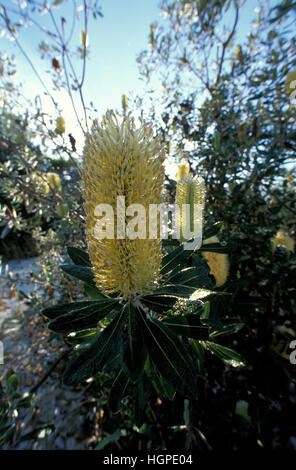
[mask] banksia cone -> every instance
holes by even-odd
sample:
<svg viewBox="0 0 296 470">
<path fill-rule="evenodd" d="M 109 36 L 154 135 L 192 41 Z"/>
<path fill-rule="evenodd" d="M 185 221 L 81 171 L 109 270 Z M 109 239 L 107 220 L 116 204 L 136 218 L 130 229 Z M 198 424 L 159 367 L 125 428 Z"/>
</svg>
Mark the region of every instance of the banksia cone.
<svg viewBox="0 0 296 470">
<path fill-rule="evenodd" d="M 156 239 L 148 239 L 148 228 L 149 204 L 160 204 L 164 177 L 164 151 L 159 139 L 153 138 L 153 132 L 151 128 L 143 124 L 137 130 L 133 119 L 128 115 L 123 118 L 121 125 L 113 112 L 108 112 L 104 117 L 100 126 L 95 120 L 91 132 L 86 137 L 83 159 L 83 172 L 85 209 L 86 213 L 87 235 L 89 243 L 89 253 L 97 286 L 105 293 L 117 293 L 126 299 L 150 290 L 153 286 L 159 272 L 161 260 L 161 244 L 158 230 Z M 117 210 L 118 196 L 125 196 L 125 208 L 132 204 L 140 204 L 146 209 L 146 239 L 130 239 L 126 236 L 118 239 L 117 230 L 120 220 Z M 109 204 L 114 212 L 114 239 L 108 237 L 101 239 L 97 238 L 94 233 L 95 226 L 97 219 L 94 214 L 96 206 L 100 204 Z M 125 215 L 125 224 L 132 218 Z"/>
<path fill-rule="evenodd" d="M 177 181 L 178 181 L 182 178 L 188 175 L 190 170 L 190 166 L 188 161 L 184 160 L 182 160 L 178 167 L 177 174 Z"/>
<path fill-rule="evenodd" d="M 184 232 L 186 227 L 192 232 L 194 231 L 194 205 L 200 205 L 204 206 L 205 196 L 205 187 L 203 178 L 199 177 L 193 177 L 192 175 L 188 175 L 182 177 L 177 183 L 175 203 L 179 206 L 179 213 L 177 216 L 177 226 L 180 230 L 180 239 L 183 243 L 186 239 Z M 190 213 L 182 211 L 182 206 L 186 204 L 190 206 Z"/>
<path fill-rule="evenodd" d="M 280 231 L 279 230 L 273 239 L 272 242 L 273 247 L 273 251 L 275 251 L 277 247 L 277 246 L 281 245 L 286 248 L 286 250 L 294 252 L 294 239 L 287 234 L 287 233 Z"/>
<path fill-rule="evenodd" d="M 210 273 L 215 277 L 216 281 L 216 287 L 222 286 L 226 281 L 228 276 L 229 268 L 229 263 L 227 254 L 212 252 L 202 252 L 202 256 L 206 258 L 207 262 L 210 269 Z M 204 241 L 203 245 L 214 243 L 219 243 L 219 239 L 215 236 L 213 236 Z"/>
</svg>

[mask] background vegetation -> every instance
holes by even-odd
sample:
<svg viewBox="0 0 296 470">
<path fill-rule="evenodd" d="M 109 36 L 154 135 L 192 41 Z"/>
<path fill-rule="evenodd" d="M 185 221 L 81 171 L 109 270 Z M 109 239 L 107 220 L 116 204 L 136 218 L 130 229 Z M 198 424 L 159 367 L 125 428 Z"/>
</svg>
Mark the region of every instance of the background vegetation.
<svg viewBox="0 0 296 470">
<path fill-rule="evenodd" d="M 160 399 L 155 390 L 139 415 L 134 396 L 126 398 L 119 413 L 112 413 L 107 401 L 112 377 L 105 371 L 72 390 L 61 384 L 61 377 L 71 345 L 64 347 L 61 335 L 49 333 L 40 315 L 42 307 L 58 300 L 81 300 L 85 294 L 84 286 L 72 280 L 58 269 L 56 259 L 68 256 L 64 248 L 69 244 L 85 249 L 84 218 L 80 188 L 81 155 L 76 151 L 75 140 L 63 132 L 62 111 L 55 102 L 56 87 L 64 88 L 73 98 L 74 112 L 84 133 L 94 112 L 84 101 L 83 86 L 88 46 L 82 33 L 81 44 L 69 51 L 63 31 L 63 20 L 49 35 L 49 46 L 40 43 L 40 53 L 50 57 L 53 91 L 46 90 L 53 103 L 54 115 L 47 114 L 39 98 L 32 104 L 21 95 L 21 88 L 12 80 L 16 65 L 12 59 L 2 54 L 1 69 L 0 173 L 1 180 L 0 201 L 1 226 L 0 253 L 4 259 L 39 255 L 44 268 L 32 278 L 43 288 L 25 299 L 29 307 L 22 316 L 22 332 L 27 336 L 29 325 L 34 326 L 50 349 L 46 370 L 33 375 L 31 387 L 21 382 L 18 396 L 17 378 L 22 358 L 15 357 L 15 373 L 9 370 L 1 392 L 1 409 L 0 442 L 4 448 L 46 448 L 169 449 L 188 449 L 295 448 L 296 395 L 295 368 L 289 361 L 289 344 L 296 336 L 295 297 L 295 253 L 281 242 L 279 248 L 271 242 L 280 230 L 295 239 L 296 210 L 294 161 L 296 148 L 295 108 L 285 90 L 285 81 L 288 73 L 296 68 L 295 9 L 293 2 L 285 1 L 273 8 L 264 2 L 258 6 L 254 26 L 243 43 L 238 40 L 243 1 L 200 1 L 162 0 L 161 5 L 165 20 L 151 24 L 147 48 L 138 57 L 140 73 L 147 82 L 147 93 L 129 104 L 124 97 L 122 113 L 145 108 L 146 119 L 154 122 L 172 160 L 188 159 L 192 173 L 204 176 L 207 192 L 205 213 L 206 225 L 210 227 L 219 221 L 218 236 L 227 247 L 230 267 L 228 279 L 219 291 L 232 294 L 215 303 L 215 316 L 219 320 L 244 323 L 244 327 L 234 335 L 221 338 L 221 344 L 235 349 L 245 357 L 246 367 L 234 368 L 210 354 L 202 355 L 198 383 L 198 398 L 190 401 L 177 394 L 172 399 Z M 40 395 L 46 384 L 59 386 L 62 394 L 71 393 L 79 405 L 79 412 L 72 416 L 74 423 L 82 426 L 81 437 L 68 443 L 53 413 L 43 422 L 36 420 L 40 406 Z M 21 10 L 13 12 L 1 7 L 1 16 L 7 36 L 21 33 Z M 85 36 L 89 17 L 102 14 L 97 4 L 85 1 L 82 13 Z M 176 182 L 167 175 L 166 182 L 167 199 L 174 198 Z M 28 24 L 34 21 L 34 9 L 43 8 L 32 0 L 26 13 Z M 70 413 L 69 398 L 62 398 L 59 415 Z M 71 61 L 76 54 L 82 65 L 80 78 Z M 52 15 L 62 2 L 55 1 L 45 14 Z M 156 81 L 161 84 L 156 93 L 149 91 Z M 82 109 L 78 117 L 77 102 Z"/>
</svg>

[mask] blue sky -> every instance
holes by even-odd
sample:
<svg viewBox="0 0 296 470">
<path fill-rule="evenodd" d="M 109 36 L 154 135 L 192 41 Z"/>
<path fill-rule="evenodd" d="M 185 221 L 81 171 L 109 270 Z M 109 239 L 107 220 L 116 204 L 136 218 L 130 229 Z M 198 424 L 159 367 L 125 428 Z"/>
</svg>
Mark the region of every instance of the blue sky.
<svg viewBox="0 0 296 470">
<path fill-rule="evenodd" d="M 143 49 L 147 48 L 149 31 L 151 22 L 162 21 L 160 6 L 160 0 L 99 0 L 104 17 L 96 20 L 90 19 L 88 32 L 90 52 L 87 62 L 87 70 L 84 91 L 86 103 L 93 102 L 98 111 L 99 116 L 108 108 L 121 108 L 121 96 L 130 92 L 135 96 L 141 94 L 145 87 L 144 83 L 140 80 L 136 58 Z M 15 78 L 23 83 L 25 95 L 32 99 L 38 94 L 42 94 L 43 90 L 23 56 L 19 52 L 15 43 L 5 38 L 0 38 L 0 50 L 16 54 L 17 74 Z M 47 38 L 32 26 L 21 31 L 19 40 L 45 82 L 50 89 L 50 75 L 45 71 L 51 68 L 50 60 L 41 60 L 38 50 L 38 43 Z M 79 133 L 69 98 L 65 93 L 55 93 L 55 98 L 58 102 L 65 118 L 68 132 L 72 132 L 78 142 L 82 145 L 83 140 Z M 251 27 L 251 19 L 255 17 L 254 10 L 258 5 L 258 0 L 247 0 L 241 16 L 237 38 L 242 44 Z M 59 25 L 61 16 L 67 17 L 66 31 L 70 29 L 71 22 L 72 0 L 64 0 L 61 7 L 55 9 L 55 18 Z M 74 46 L 80 45 L 80 33 L 83 28 L 82 17 L 81 21 L 77 23 L 75 33 L 72 41 Z M 38 21 L 46 27 L 53 27 L 48 13 L 38 17 Z M 5 0 L 0 2 L 11 8 L 14 4 L 14 0 Z M 50 114 L 50 101 L 43 97 L 43 102 L 48 108 Z M 77 71 L 81 70 L 81 63 L 73 62 Z M 22 2 L 25 9 L 25 0 L 15 0 L 16 3 Z M 78 0 L 76 4 L 83 4 L 82 0 Z"/>
<path fill-rule="evenodd" d="M 90 19 L 88 32 L 90 52 L 87 62 L 87 71 L 85 87 L 86 102 L 92 101 L 101 111 L 108 108 L 121 107 L 121 95 L 129 92 L 140 93 L 143 88 L 143 82 L 139 80 L 139 76 L 136 58 L 140 51 L 146 47 L 150 23 L 160 17 L 159 0 L 100 0 L 104 18 Z M 26 61 L 19 51 L 15 43 L 3 38 L 0 41 L 0 50 L 15 54 L 18 74 L 16 78 L 23 83 L 25 92 L 30 96 L 42 92 L 42 88 Z M 30 57 L 45 82 L 49 83 L 48 76 L 45 72 L 50 66 L 50 61 L 41 61 L 39 56 L 38 45 L 43 37 L 34 27 L 30 28 L 21 30 L 19 37 L 20 42 Z M 71 1 L 64 0 L 64 7 L 54 9 L 58 25 L 61 14 L 67 18 L 66 28 L 71 22 Z M 80 46 L 80 32 L 83 27 L 83 21 L 76 25 L 76 31 L 72 43 Z M 45 14 L 37 19 L 46 27 L 51 26 L 49 15 Z M 13 0 L 5 0 L 2 4 L 13 7 Z M 81 63 L 77 62 L 77 68 L 79 71 Z"/>
</svg>

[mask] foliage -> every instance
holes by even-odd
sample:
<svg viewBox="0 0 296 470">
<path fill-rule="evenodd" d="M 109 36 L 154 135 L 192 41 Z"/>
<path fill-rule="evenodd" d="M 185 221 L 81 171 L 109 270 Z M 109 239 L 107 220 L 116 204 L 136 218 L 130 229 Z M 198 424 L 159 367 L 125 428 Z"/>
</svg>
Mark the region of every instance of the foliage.
<svg viewBox="0 0 296 470">
<path fill-rule="evenodd" d="M 32 395 L 28 393 L 21 395 L 18 391 L 18 382 L 17 377 L 14 371 L 10 370 L 6 376 L 6 387 L 3 389 L 0 383 L 0 448 L 5 449 L 10 445 L 16 445 L 19 439 L 20 425 L 18 418 L 23 409 L 31 407 Z M 32 439 L 35 436 L 31 436 Z"/>
<path fill-rule="evenodd" d="M 68 248 L 68 254 L 75 264 L 63 266 L 64 271 L 81 280 L 90 288 L 89 295 L 91 300 L 48 307 L 43 310 L 43 315 L 49 319 L 49 328 L 64 335 L 66 341 L 76 345 L 76 354 L 67 366 L 63 381 L 68 385 L 76 385 L 103 370 L 116 372 L 110 393 L 109 402 L 112 411 L 118 411 L 121 399 L 135 390 L 142 394 L 141 400 L 144 404 L 149 398 L 149 388 L 142 383 L 151 382 L 158 394 L 172 399 L 176 391 L 186 396 L 194 398 L 197 392 L 196 383 L 202 364 L 200 348 L 208 350 L 233 366 L 243 366 L 243 360 L 238 353 L 216 343 L 214 337 L 236 332 L 242 326 L 230 325 L 226 328 L 214 314 L 207 299 L 211 298 L 211 304 L 215 305 L 215 292 L 211 291 L 212 283 L 209 277 L 207 265 L 196 252 L 184 250 L 182 243 L 164 256 L 158 288 L 150 293 L 123 301 L 120 297 L 105 295 L 95 286 L 88 255 L 78 248 Z M 177 311 L 171 312 L 178 299 L 183 299 L 185 309 L 192 308 L 189 315 Z M 216 243 L 211 250 L 225 251 Z M 210 243 L 206 250 L 211 251 Z M 189 299 L 194 294 L 194 300 Z"/>
<path fill-rule="evenodd" d="M 244 42 L 238 34 L 248 2 L 219 2 L 171 1 L 164 0 L 161 5 L 166 21 L 151 26 L 148 49 L 139 56 L 140 70 L 148 82 L 161 75 L 163 86 L 160 110 L 152 109 L 165 141 L 171 140 L 171 154 L 178 159 L 182 157 L 188 160 L 192 171 L 205 179 L 207 190 L 206 223 L 222 220 L 219 236 L 231 245 L 229 278 L 223 289 L 233 295 L 229 304 L 219 309 L 223 318 L 233 318 L 248 325 L 237 336 L 235 341 L 238 349 L 246 358 L 250 370 L 240 372 L 241 380 L 247 385 L 250 396 L 246 395 L 233 375 L 229 374 L 228 384 L 232 383 L 235 396 L 253 405 L 252 428 L 260 427 L 257 437 L 266 446 L 287 445 L 276 441 L 275 433 L 269 435 L 268 422 L 278 423 L 289 433 L 278 416 L 272 415 L 272 401 L 281 395 L 278 406 L 285 413 L 291 413 L 291 406 L 286 405 L 290 388 L 295 386 L 288 348 L 296 330 L 295 309 L 295 254 L 280 247 L 273 253 L 272 241 L 279 230 L 295 238 L 295 175 L 291 166 L 295 153 L 295 109 L 285 91 L 285 81 L 289 72 L 295 69 L 296 59 L 295 38 L 290 34 L 289 25 L 296 24 L 288 9 L 278 22 L 270 23 L 270 13 L 266 5 L 260 4 L 257 11 L 258 16 Z M 252 445 L 251 429 L 241 436 L 229 426 L 225 445 Z M 220 424 L 208 434 L 219 447 L 219 431 L 228 427 L 226 413 Z M 199 404 L 209 410 L 212 404 L 209 392 Z M 212 387 L 224 378 L 213 377 L 210 366 L 207 373 Z M 266 413 L 259 413 L 260 393 L 266 409 Z M 174 195 L 174 185 L 171 179 L 166 186 Z M 208 427 L 209 414 L 204 416 L 204 423 Z M 231 415 L 231 400 L 229 396 L 228 409 Z"/>
</svg>

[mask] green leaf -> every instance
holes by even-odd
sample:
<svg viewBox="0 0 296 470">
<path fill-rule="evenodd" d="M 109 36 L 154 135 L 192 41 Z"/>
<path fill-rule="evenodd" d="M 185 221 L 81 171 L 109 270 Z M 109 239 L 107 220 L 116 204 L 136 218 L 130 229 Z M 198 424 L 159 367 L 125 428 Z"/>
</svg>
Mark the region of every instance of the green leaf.
<svg viewBox="0 0 296 470">
<path fill-rule="evenodd" d="M 171 295 L 166 295 L 164 294 L 162 295 L 149 294 L 144 296 L 141 299 L 145 305 L 152 310 L 156 312 L 160 312 L 161 313 L 171 309 L 178 299 L 178 297 Z"/>
<path fill-rule="evenodd" d="M 67 252 L 70 258 L 76 266 L 77 265 L 91 267 L 91 262 L 88 253 L 79 248 L 75 247 L 67 247 Z"/>
<path fill-rule="evenodd" d="M 243 323 L 237 323 L 235 324 L 231 324 L 223 326 L 221 329 L 215 330 L 210 332 L 210 338 L 212 338 L 220 336 L 224 336 L 234 334 L 236 333 L 243 328 L 245 324 Z"/>
<path fill-rule="evenodd" d="M 217 222 L 217 223 L 206 226 L 203 232 L 203 239 L 206 240 L 218 234 L 221 228 L 221 222 Z"/>
<path fill-rule="evenodd" d="M 42 314 L 46 317 L 50 319 L 52 319 L 57 318 L 57 317 L 70 312 L 83 309 L 83 308 L 88 307 L 104 305 L 101 300 L 97 300 L 99 301 L 82 301 L 74 302 L 63 304 L 47 307 L 48 308 L 43 309 Z M 107 298 L 103 299 L 105 301 L 106 299 Z"/>
<path fill-rule="evenodd" d="M 8 391 L 7 389 L 9 397 L 13 399 L 16 393 L 18 385 L 18 382 L 17 377 L 15 373 L 12 369 L 10 369 L 7 374 L 6 376 L 6 380 Z"/>
<path fill-rule="evenodd" d="M 186 268 L 181 271 L 170 276 L 165 283 L 166 284 L 186 285 L 191 286 L 195 288 L 209 288 L 213 286 L 208 276 L 209 270 L 207 265 L 201 259 L 200 262 L 191 267 Z M 196 260 L 193 258 L 194 264 Z"/>
<path fill-rule="evenodd" d="M 70 344 L 74 344 L 74 345 L 82 343 L 86 341 L 90 341 L 92 340 L 94 335 L 98 332 L 97 328 L 89 328 L 76 332 L 70 333 L 66 338 L 66 342 Z"/>
<path fill-rule="evenodd" d="M 85 296 L 87 297 L 91 300 L 96 300 L 100 299 L 109 298 L 101 292 L 98 288 L 92 285 L 85 284 L 84 289 Z"/>
<path fill-rule="evenodd" d="M 121 436 L 126 436 L 126 430 L 122 429 L 124 430 L 119 430 L 111 434 L 102 440 L 95 448 L 96 451 L 101 450 L 105 447 L 112 442 L 119 440 Z"/>
<path fill-rule="evenodd" d="M 94 327 L 97 325 L 98 321 L 103 319 L 107 314 L 111 312 L 117 303 L 117 301 L 113 299 L 107 299 L 99 302 L 88 302 L 92 305 L 89 305 L 83 308 L 71 311 L 56 318 L 49 323 L 48 327 L 52 330 L 63 334 L 81 330 Z"/>
<path fill-rule="evenodd" d="M 173 295 L 181 297 L 189 297 L 196 289 L 201 288 L 207 288 L 213 286 L 208 276 L 208 268 L 205 264 L 201 264 L 198 268 L 196 266 L 183 269 L 183 270 L 169 277 L 165 284 L 154 291 L 154 295 L 164 294 L 169 295 Z"/>
<path fill-rule="evenodd" d="M 114 413 L 119 412 L 121 399 L 123 398 L 127 388 L 129 381 L 129 379 L 122 370 L 120 370 L 115 379 L 113 383 L 110 391 L 109 400 L 109 406 L 112 412 Z"/>
<path fill-rule="evenodd" d="M 251 422 L 251 418 L 248 411 L 249 405 L 245 400 L 240 400 L 236 402 L 235 413 L 236 415 L 241 417 L 242 418 L 248 423 L 250 424 Z"/>
<path fill-rule="evenodd" d="M 199 375 L 203 376 L 203 378 L 205 374 L 204 361 L 205 353 L 200 341 L 189 338 L 188 342 L 193 354 L 196 361 L 198 371 Z"/>
<path fill-rule="evenodd" d="M 211 342 L 208 341 L 203 343 L 206 349 L 207 349 L 221 359 L 226 363 L 231 366 L 234 367 L 242 367 L 246 365 L 244 359 L 240 354 L 233 350 L 227 347 Z"/>
<path fill-rule="evenodd" d="M 199 315 L 188 315 L 180 317 L 172 315 L 173 316 L 168 316 L 163 319 L 162 323 L 168 327 L 177 335 L 179 335 L 195 339 L 202 340 L 206 340 L 209 338 L 208 327 L 202 326 L 201 327 Z"/>
<path fill-rule="evenodd" d="M 170 252 L 165 256 L 163 257 L 162 262 L 162 267 L 160 273 L 162 275 L 167 273 L 171 271 L 178 266 L 179 266 L 183 267 L 190 256 L 191 256 L 192 252 L 191 250 L 184 250 L 184 246 L 183 245 L 179 245 L 178 247 Z"/>
<path fill-rule="evenodd" d="M 171 383 L 164 379 L 157 368 L 148 355 L 147 360 L 145 366 L 145 373 L 147 377 L 148 383 L 152 385 L 158 396 L 162 396 L 167 397 L 171 401 L 174 397 L 176 392 L 175 388 Z"/>
<path fill-rule="evenodd" d="M 64 271 L 68 274 L 78 279 L 83 281 L 87 284 L 92 285 L 90 286 L 95 286 L 94 277 L 94 275 L 90 267 L 73 265 L 62 265 L 61 268 Z"/>
<path fill-rule="evenodd" d="M 203 245 L 197 250 L 200 252 L 214 252 L 224 254 L 230 253 L 231 252 L 233 248 L 233 243 L 231 246 L 230 243 L 226 246 L 224 246 L 219 243 L 209 243 L 204 245 Z"/>
<path fill-rule="evenodd" d="M 169 382 L 182 394 L 189 394 L 193 399 L 197 393 L 195 381 L 196 376 L 194 367 L 186 350 L 177 336 L 173 334 L 169 328 L 161 322 L 151 318 L 147 318 L 144 312 L 140 312 L 143 325 L 144 340 L 149 354 L 152 360 L 164 378 Z"/>
<path fill-rule="evenodd" d="M 124 332 L 122 346 L 122 368 L 125 373 L 133 382 L 137 382 L 141 377 L 144 367 L 147 355 L 147 350 L 146 350 L 142 332 L 142 324 L 140 323 L 139 312 L 130 304 L 128 304 L 127 308 L 128 322 L 127 320 L 126 332 Z"/>
<path fill-rule="evenodd" d="M 223 324 L 222 324 L 220 319 L 213 308 L 213 304 L 208 301 L 206 303 L 205 301 L 203 308 L 203 312 L 200 318 L 202 324 L 210 327 L 215 329 L 216 330 L 220 330 L 223 328 Z"/>
<path fill-rule="evenodd" d="M 67 385 L 75 385 L 92 376 L 102 369 L 110 357 L 115 356 L 120 348 L 120 344 L 123 322 L 126 313 L 124 307 L 119 315 L 118 314 L 102 332 L 97 334 L 88 348 L 83 351 L 79 356 L 72 359 L 68 365 L 64 374 L 64 383 Z"/>
</svg>

